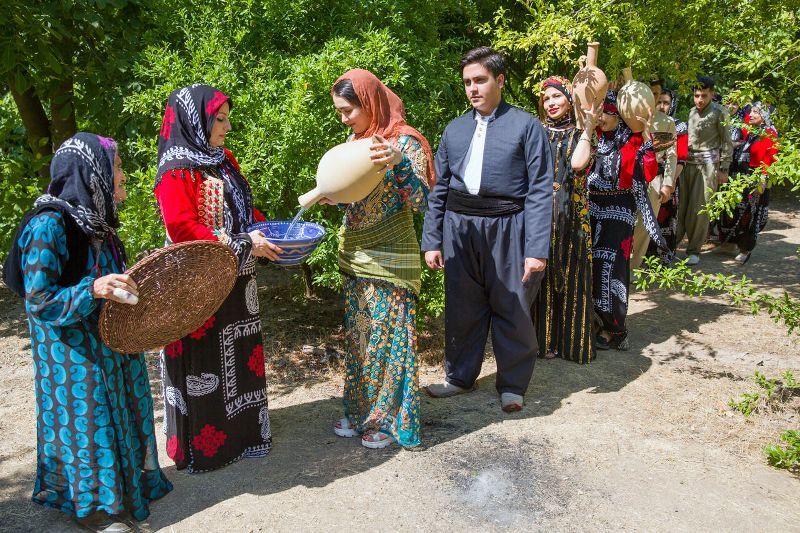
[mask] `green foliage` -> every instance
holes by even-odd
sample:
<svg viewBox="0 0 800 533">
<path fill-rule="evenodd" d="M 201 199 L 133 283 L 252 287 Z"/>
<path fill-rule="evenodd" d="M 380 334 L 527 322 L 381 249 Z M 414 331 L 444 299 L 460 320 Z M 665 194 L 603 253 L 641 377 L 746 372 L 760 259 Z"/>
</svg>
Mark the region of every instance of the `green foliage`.
<svg viewBox="0 0 800 533">
<path fill-rule="evenodd" d="M 166 98 L 172 89 L 194 82 L 208 82 L 233 96 L 233 130 L 227 139 L 253 189 L 256 202 L 269 219 L 287 219 L 297 211 L 296 196 L 311 187 L 317 160 L 325 150 L 347 136 L 330 105 L 329 90 L 335 78 L 350 67 L 370 68 L 406 102 L 409 122 L 427 135 L 434 147 L 446 123 L 467 108 L 456 65 L 464 49 L 491 41 L 508 54 L 510 71 L 509 99 L 531 107 L 539 79 L 551 74 L 573 75 L 587 40 L 601 41 L 600 65 L 613 78 L 623 66 L 633 65 L 635 75 L 667 77 L 684 89 L 699 72 L 715 74 L 723 90 L 739 98 L 760 98 L 777 103 L 782 152 L 768 175 L 771 183 L 800 184 L 800 141 L 789 129 L 800 119 L 798 2 L 712 0 L 664 5 L 656 3 L 518 0 L 421 2 L 414 0 L 362 0 L 346 3 L 329 0 L 249 0 L 168 2 L 164 0 L 6 1 L 9 30 L 0 35 L 0 82 L 8 89 L 34 88 L 51 120 L 74 108 L 78 128 L 111 136 L 119 140 L 130 193 L 122 212 L 122 234 L 131 255 L 163 243 L 164 235 L 152 194 L 158 131 Z M 6 90 L 0 104 L 0 214 L 0 254 L 6 253 L 9 236 L 22 212 L 44 184 L 32 177 L 47 159 L 35 160 Z M 342 212 L 331 207 L 316 207 L 306 217 L 328 228 L 328 237 L 309 261 L 316 285 L 339 288 L 336 254 Z M 720 290 L 732 289 L 736 299 L 789 317 L 794 300 L 766 300 L 735 280 L 715 280 Z M 443 305 L 442 273 L 424 271 L 419 315 L 440 313 Z M 753 182 L 749 181 L 723 188 L 719 202 L 728 202 Z M 58 85 L 66 80 L 75 82 L 71 93 Z M 701 280 L 683 280 L 700 291 Z M 676 283 L 681 272 L 664 273 Z"/>
<path fill-rule="evenodd" d="M 748 306 L 753 314 L 766 313 L 777 323 L 783 323 L 787 329 L 787 334 L 791 334 L 800 328 L 800 300 L 792 297 L 785 290 L 782 296 L 777 297 L 757 289 L 753 285 L 751 280 L 744 275 L 740 278 L 734 275 L 727 275 L 720 273 L 709 273 L 695 272 L 686 263 L 686 259 L 671 266 L 664 265 L 657 256 L 645 258 L 646 269 L 636 269 L 634 282 L 637 290 L 646 290 L 654 286 L 664 289 L 677 290 L 693 297 L 701 296 L 711 291 L 720 292 L 726 295 L 734 306 Z"/>
<path fill-rule="evenodd" d="M 796 472 L 800 472 L 800 431 L 796 430 L 786 430 L 781 436 L 781 440 L 787 444 L 783 447 L 776 444 L 769 445 L 764 448 L 764 452 L 770 465 L 777 468 L 784 469 Z"/>
<path fill-rule="evenodd" d="M 729 400 L 728 405 L 734 409 L 742 413 L 744 416 L 749 417 L 756 409 L 761 396 L 759 393 L 742 393 L 738 401 L 731 399 Z"/>
<path fill-rule="evenodd" d="M 47 185 L 47 180 L 35 178 L 39 164 L 47 164 L 47 161 L 41 162 L 35 160 L 33 155 L 25 144 L 25 131 L 15 118 L 15 111 L 12 97 L 8 93 L 0 99 L 0 257 L 4 256 L 10 245 L 18 224 L 22 216 L 31 206 L 33 201 Z"/>
<path fill-rule="evenodd" d="M 763 192 L 766 187 L 782 186 L 794 192 L 800 191 L 800 132 L 792 130 L 786 138 L 779 139 L 777 144 L 779 152 L 775 162 L 765 171 L 761 168 L 755 168 L 750 175 L 745 174 L 732 177 L 715 192 L 711 196 L 703 211 L 708 213 L 710 220 L 719 220 L 723 213 L 731 216 L 736 206 L 742 199 L 744 194 L 753 191 Z"/>
<path fill-rule="evenodd" d="M 707 0 L 666 4 L 631 0 L 587 2 L 583 0 L 520 0 L 504 2 L 496 11 L 494 18 L 481 26 L 481 31 L 510 56 L 513 75 L 522 85 L 531 99 L 536 97 L 538 82 L 549 75 L 557 74 L 572 78 L 577 70 L 579 56 L 585 53 L 587 41 L 600 41 L 600 66 L 611 79 L 618 76 L 623 67 L 632 66 L 635 75 L 645 79 L 664 78 L 685 91 L 698 74 L 714 75 L 722 92 L 743 99 L 758 98 L 777 103 L 779 107 L 780 129 L 795 123 L 800 111 L 800 95 L 796 90 L 800 73 L 799 5 L 796 0 L 777 4 L 768 0 Z"/>
<path fill-rule="evenodd" d="M 728 403 L 730 407 L 748 417 L 754 413 L 768 409 L 780 409 L 791 397 L 800 395 L 800 382 L 794 378 L 793 372 L 787 370 L 782 376 L 781 380 L 768 378 L 762 372 L 756 371 L 754 375 L 754 381 L 759 388 L 757 392 L 742 393 L 738 399 L 730 399 Z M 800 471 L 800 431 L 794 430 L 786 430 L 780 437 L 787 445 L 783 447 L 776 444 L 767 445 L 763 450 L 771 466 L 796 472 Z"/>
<path fill-rule="evenodd" d="M 782 376 L 782 380 L 767 378 L 765 374 L 755 370 L 754 381 L 759 388 L 758 392 L 742 393 L 738 400 L 731 398 L 727 404 L 747 417 L 757 411 L 779 407 L 793 396 L 800 395 L 800 384 L 795 379 L 791 371 L 786 371 Z"/>
<path fill-rule="evenodd" d="M 408 121 L 427 135 L 434 147 L 445 124 L 467 107 L 456 66 L 462 51 L 476 44 L 471 31 L 486 8 L 469 1 L 446 0 L 432 4 L 407 0 L 373 0 L 351 3 L 328 0 L 298 0 L 257 2 L 237 0 L 222 3 L 202 0 L 177 3 L 155 0 L 105 2 L 46 2 L 33 6 L 14 0 L 20 14 L 15 26 L 23 37 L 17 42 L 7 33 L 9 63 L 0 63 L 0 74 L 22 65 L 38 89 L 59 78 L 55 70 L 60 63 L 35 54 L 25 63 L 24 50 L 32 48 L 54 54 L 59 39 L 77 38 L 74 57 L 63 63 L 75 76 L 75 105 L 78 110 L 79 128 L 115 137 L 120 142 L 123 167 L 128 175 L 128 198 L 121 211 L 122 235 L 130 256 L 163 244 L 164 234 L 152 192 L 156 167 L 157 136 L 167 95 L 175 88 L 198 81 L 213 84 L 233 97 L 233 130 L 227 139 L 253 189 L 256 204 L 270 220 L 291 218 L 298 208 L 296 197 L 312 187 L 318 159 L 328 148 L 345 140 L 347 132 L 335 114 L 328 94 L 333 81 L 350 67 L 370 68 L 406 102 Z M 329 235 L 309 261 L 315 284 L 333 288 L 341 286 L 336 254 L 342 211 L 320 205 L 304 216 L 325 226 Z M 443 301 L 440 274 L 425 273 L 422 314 L 440 312 Z M 2 161 L 20 165 L 24 158 L 11 154 Z M 3 115 L 19 131 L 19 117 Z M 17 202 L 23 208 L 35 194 L 27 195 Z M 24 137 L 12 140 L 23 151 Z M 27 168 L 16 175 L 33 175 Z"/>
</svg>

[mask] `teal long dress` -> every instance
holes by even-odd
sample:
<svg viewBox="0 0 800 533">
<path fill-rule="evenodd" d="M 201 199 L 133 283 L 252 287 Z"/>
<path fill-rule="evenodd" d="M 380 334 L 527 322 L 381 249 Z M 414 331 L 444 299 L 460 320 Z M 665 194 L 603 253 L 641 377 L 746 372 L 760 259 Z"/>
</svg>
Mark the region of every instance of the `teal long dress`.
<svg viewBox="0 0 800 533">
<path fill-rule="evenodd" d="M 411 447 L 420 445 L 420 408 L 417 359 L 416 312 L 417 294 L 409 287 L 383 280 L 344 274 L 346 351 L 346 378 L 344 394 L 345 414 L 358 431 L 381 430 L 390 433 L 401 446 Z M 416 213 L 425 212 L 428 190 L 427 161 L 419 142 L 411 136 L 402 136 L 397 140 L 404 155 L 402 162 L 385 174 L 383 182 L 366 199 L 346 206 L 345 225 L 348 230 L 367 230 L 408 209 Z M 416 260 L 420 262 L 418 242 Z"/>
<path fill-rule="evenodd" d="M 115 353 L 101 341 L 97 326 L 101 301 L 93 298 L 89 288 L 97 277 L 124 270 L 111 247 L 104 242 L 96 253 L 91 246 L 84 277 L 75 286 L 63 287 L 57 283 L 68 257 L 64 224 L 60 214 L 48 211 L 32 217 L 19 238 L 26 296 L 25 305 L 30 329 L 35 375 L 37 434 L 37 465 L 33 501 L 81 518 L 98 511 L 114 514 L 127 512 L 138 521 L 149 516 L 149 503 L 167 494 L 173 487 L 159 469 L 153 415 L 153 403 L 144 355 Z"/>
</svg>

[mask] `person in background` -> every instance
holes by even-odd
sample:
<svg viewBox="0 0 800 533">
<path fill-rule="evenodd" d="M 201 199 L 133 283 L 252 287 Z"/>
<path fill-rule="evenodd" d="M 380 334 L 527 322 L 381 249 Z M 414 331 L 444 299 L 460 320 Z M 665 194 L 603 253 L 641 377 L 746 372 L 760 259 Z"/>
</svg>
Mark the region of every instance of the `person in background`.
<svg viewBox="0 0 800 533">
<path fill-rule="evenodd" d="M 758 235 L 766 225 L 768 218 L 770 187 L 766 177 L 769 167 L 775 160 L 778 150 L 776 142 L 778 134 L 772 123 L 768 107 L 761 102 L 754 102 L 750 108 L 749 113 L 745 118 L 746 126 L 740 130 L 736 137 L 742 139 L 741 144 L 734 150 L 734 160 L 731 170 L 731 179 L 748 177 L 756 171 L 764 178 L 754 187 L 748 187 L 731 217 L 724 213 L 719 223 L 720 241 L 735 243 L 739 249 L 735 260 L 743 265 L 748 261 L 757 242 Z"/>
<path fill-rule="evenodd" d="M 585 170 L 591 159 L 591 141 L 599 109 L 584 113 L 585 130 L 577 129 L 573 106 L 571 82 L 564 78 L 552 76 L 541 82 L 539 97 L 539 115 L 548 135 L 553 161 L 553 225 L 551 237 L 551 259 L 547 265 L 540 290 L 532 310 L 541 356 L 547 359 L 559 357 L 581 363 L 589 363 L 594 357 L 592 331 L 593 321 L 591 267 L 591 232 L 589 224 L 588 199 Z"/>
<path fill-rule="evenodd" d="M 592 232 L 592 272 L 594 308 L 600 322 L 599 330 L 595 338 L 595 349 L 628 350 L 626 321 L 630 278 L 629 264 L 633 245 L 633 235 L 637 212 L 641 212 L 643 225 L 662 251 L 666 248 L 647 196 L 648 183 L 657 175 L 658 166 L 649 137 L 649 118 L 638 118 L 646 124 L 644 132 L 634 133 L 620 118 L 616 103 L 616 93 L 610 91 L 605 100 L 597 134 L 598 139 L 593 161 L 588 174 L 589 204 Z"/>
<path fill-rule="evenodd" d="M 664 79 L 659 78 L 659 79 L 650 80 L 649 84 L 650 88 L 653 93 L 655 102 L 657 103 L 665 85 Z"/>
<path fill-rule="evenodd" d="M 680 195 L 679 191 L 680 177 L 685 167 L 688 154 L 688 125 L 676 117 L 677 102 L 677 95 L 675 91 L 670 89 L 663 89 L 657 101 L 657 110 L 666 114 L 675 122 L 675 134 L 674 147 L 676 160 L 675 173 L 673 184 L 673 190 L 665 202 L 664 195 L 660 195 L 660 206 L 656 209 L 658 222 L 668 250 L 674 255 L 677 245 L 677 215 Z M 646 256 L 658 256 L 657 245 L 648 238 L 649 245 Z M 662 187 L 662 193 L 670 192 Z"/>
<path fill-rule="evenodd" d="M 681 178 L 681 196 L 678 212 L 676 241 L 680 242 L 685 234 L 688 238 L 687 251 L 687 264 L 694 265 L 699 264 L 701 249 L 707 238 L 709 230 L 709 219 L 706 213 L 701 212 L 708 200 L 719 184 L 727 181 L 729 167 L 731 162 L 733 149 L 729 127 L 729 116 L 726 108 L 712 100 L 714 94 L 714 82 L 710 77 L 703 76 L 698 78 L 693 91 L 695 107 L 690 111 L 688 126 L 688 150 L 687 163 Z"/>
</svg>

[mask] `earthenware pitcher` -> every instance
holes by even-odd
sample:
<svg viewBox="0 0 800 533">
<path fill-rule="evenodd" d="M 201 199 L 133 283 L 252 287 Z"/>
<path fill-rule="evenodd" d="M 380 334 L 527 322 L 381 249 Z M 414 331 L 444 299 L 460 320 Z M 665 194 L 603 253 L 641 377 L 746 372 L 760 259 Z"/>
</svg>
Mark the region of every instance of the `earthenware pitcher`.
<svg viewBox="0 0 800 533">
<path fill-rule="evenodd" d="M 617 97 L 617 104 L 620 115 L 631 130 L 636 133 L 642 132 L 645 127 L 645 123 L 635 117 L 638 116 L 646 120 L 649 115 L 655 111 L 655 100 L 651 89 L 647 84 L 634 80 L 630 68 L 622 69 L 625 82 L 623 86 L 619 91 Z"/>
<path fill-rule="evenodd" d="M 374 190 L 385 173 L 385 169 L 373 163 L 370 157 L 371 153 L 370 146 L 378 140 L 374 137 L 338 144 L 326 152 L 319 162 L 316 177 L 316 187 L 310 191 L 298 197 L 298 201 L 301 207 L 307 208 L 318 202 L 321 198 L 325 197 L 336 203 L 353 203 L 361 200 Z"/>
<path fill-rule="evenodd" d="M 608 83 L 605 73 L 597 67 L 597 62 L 599 42 L 589 42 L 587 46 L 587 54 L 579 59 L 580 69 L 573 79 L 573 90 L 574 108 L 578 127 L 583 130 L 584 115 L 582 110 L 588 110 L 601 105 L 606 95 Z"/>
</svg>

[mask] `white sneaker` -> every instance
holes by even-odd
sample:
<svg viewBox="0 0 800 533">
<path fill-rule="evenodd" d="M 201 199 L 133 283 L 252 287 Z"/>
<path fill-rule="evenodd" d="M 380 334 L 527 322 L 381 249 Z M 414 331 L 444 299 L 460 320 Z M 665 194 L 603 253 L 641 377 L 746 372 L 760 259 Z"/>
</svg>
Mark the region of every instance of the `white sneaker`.
<svg viewBox="0 0 800 533">
<path fill-rule="evenodd" d="M 687 265 L 693 266 L 699 264 L 700 260 L 699 256 L 695 254 L 690 254 L 687 259 Z"/>
<path fill-rule="evenodd" d="M 748 261 L 750 257 L 750 253 L 748 252 L 740 252 L 735 258 L 736 261 L 743 265 L 744 264 Z"/>
</svg>

